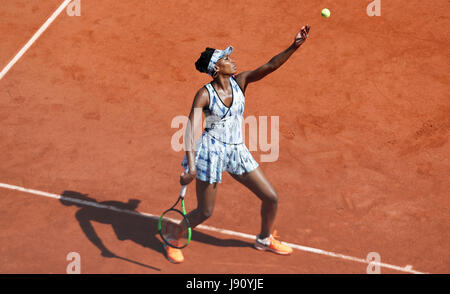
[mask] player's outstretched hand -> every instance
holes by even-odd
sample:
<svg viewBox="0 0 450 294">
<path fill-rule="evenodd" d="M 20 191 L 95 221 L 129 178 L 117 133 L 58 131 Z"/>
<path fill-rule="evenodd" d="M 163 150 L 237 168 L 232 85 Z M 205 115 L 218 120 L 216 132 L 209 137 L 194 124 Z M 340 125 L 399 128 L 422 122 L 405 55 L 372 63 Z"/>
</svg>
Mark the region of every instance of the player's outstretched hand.
<svg viewBox="0 0 450 294">
<path fill-rule="evenodd" d="M 298 47 L 305 42 L 309 35 L 309 32 L 311 27 L 308 25 L 304 26 L 303 26 L 296 36 L 294 42 L 295 46 Z"/>
</svg>

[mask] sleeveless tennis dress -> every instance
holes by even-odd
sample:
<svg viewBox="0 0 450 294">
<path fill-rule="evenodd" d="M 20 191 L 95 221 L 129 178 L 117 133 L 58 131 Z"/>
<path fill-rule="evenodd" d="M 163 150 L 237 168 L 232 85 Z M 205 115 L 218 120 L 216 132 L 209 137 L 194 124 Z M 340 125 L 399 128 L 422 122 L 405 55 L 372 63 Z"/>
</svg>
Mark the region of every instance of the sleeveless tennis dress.
<svg viewBox="0 0 450 294">
<path fill-rule="evenodd" d="M 258 164 L 254 159 L 245 144 L 242 134 L 242 124 L 245 105 L 245 97 L 243 92 L 233 76 L 229 80 L 232 90 L 232 104 L 228 108 L 223 102 L 210 82 L 205 86 L 209 94 L 209 104 L 208 109 L 204 109 L 206 120 L 206 126 L 204 131 L 195 144 L 195 161 L 197 172 L 196 177 L 200 180 L 211 183 L 221 183 L 223 171 L 238 175 L 250 172 L 257 168 Z M 185 171 L 188 172 L 188 163 L 186 154 L 181 164 Z"/>
</svg>

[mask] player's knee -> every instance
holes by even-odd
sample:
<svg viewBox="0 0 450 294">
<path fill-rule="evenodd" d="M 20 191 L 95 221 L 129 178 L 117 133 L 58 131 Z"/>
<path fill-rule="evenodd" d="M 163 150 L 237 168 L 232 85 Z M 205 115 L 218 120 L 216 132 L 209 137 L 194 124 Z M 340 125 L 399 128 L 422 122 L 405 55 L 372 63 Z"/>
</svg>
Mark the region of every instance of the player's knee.
<svg viewBox="0 0 450 294">
<path fill-rule="evenodd" d="M 278 195 L 276 191 L 274 191 L 272 192 L 268 194 L 267 194 L 265 198 L 267 202 L 271 204 L 276 206 L 278 203 Z"/>
<path fill-rule="evenodd" d="M 200 210 L 200 215 L 203 220 L 205 220 L 211 217 L 213 213 L 213 207 L 206 207 L 208 208 L 204 208 Z"/>
</svg>

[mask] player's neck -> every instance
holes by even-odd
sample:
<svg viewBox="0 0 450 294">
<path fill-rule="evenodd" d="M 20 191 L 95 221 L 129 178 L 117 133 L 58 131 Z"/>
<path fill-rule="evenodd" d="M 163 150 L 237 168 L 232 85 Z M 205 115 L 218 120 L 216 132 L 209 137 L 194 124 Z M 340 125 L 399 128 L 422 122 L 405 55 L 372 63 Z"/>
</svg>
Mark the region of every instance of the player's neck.
<svg viewBox="0 0 450 294">
<path fill-rule="evenodd" d="M 216 88 L 220 90 L 225 90 L 229 89 L 230 85 L 229 79 L 230 77 L 230 75 L 222 75 L 220 74 L 215 78 L 213 82 L 214 82 Z"/>
</svg>

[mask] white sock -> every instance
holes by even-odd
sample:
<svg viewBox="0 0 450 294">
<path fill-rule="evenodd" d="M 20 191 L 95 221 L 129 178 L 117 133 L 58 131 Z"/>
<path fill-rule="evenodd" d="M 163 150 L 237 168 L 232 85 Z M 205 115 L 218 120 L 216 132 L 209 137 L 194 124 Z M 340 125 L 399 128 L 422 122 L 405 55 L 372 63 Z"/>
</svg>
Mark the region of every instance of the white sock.
<svg viewBox="0 0 450 294">
<path fill-rule="evenodd" d="M 257 238 L 258 242 L 263 244 L 267 246 L 270 244 L 270 239 L 271 235 L 270 235 L 267 237 L 263 239 L 260 238 L 258 234 Z"/>
</svg>

